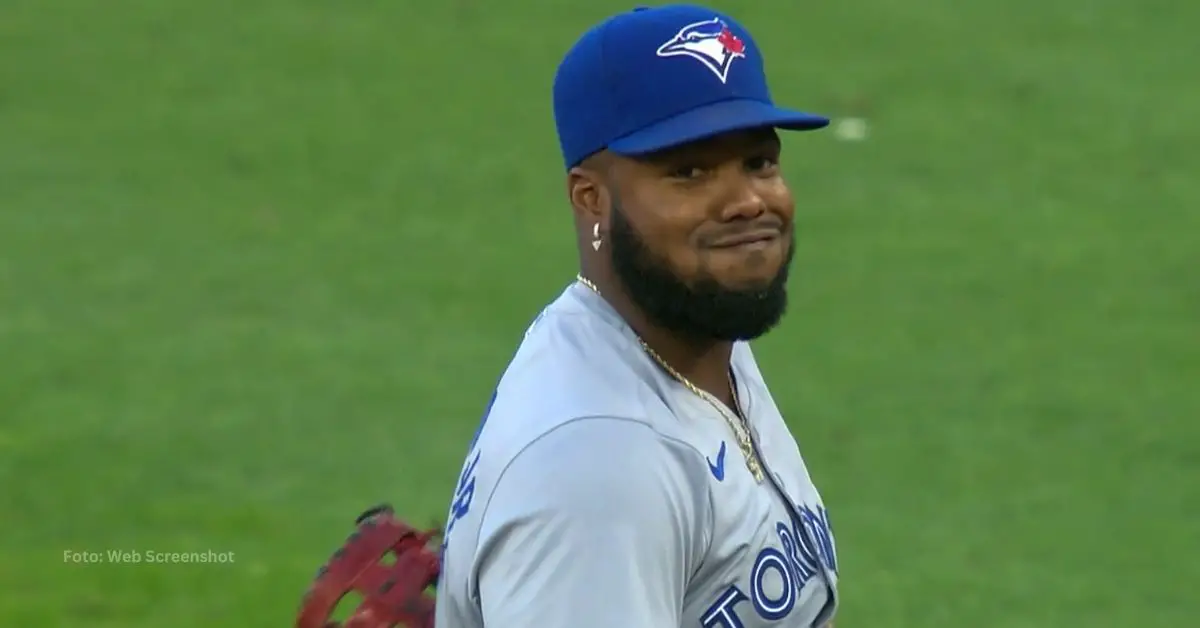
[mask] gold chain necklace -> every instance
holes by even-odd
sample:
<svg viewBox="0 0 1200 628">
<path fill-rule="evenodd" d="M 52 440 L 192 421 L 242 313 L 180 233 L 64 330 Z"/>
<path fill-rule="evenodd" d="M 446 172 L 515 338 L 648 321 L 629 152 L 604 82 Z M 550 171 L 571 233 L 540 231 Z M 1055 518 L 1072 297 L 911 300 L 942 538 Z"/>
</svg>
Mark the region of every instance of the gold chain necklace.
<svg viewBox="0 0 1200 628">
<path fill-rule="evenodd" d="M 733 431 L 748 468 L 755 481 L 761 483 L 764 478 L 763 469 L 755 450 L 750 436 L 749 427 L 744 418 L 738 417 L 713 395 L 699 388 L 670 365 L 639 336 L 635 335 L 642 349 L 663 369 L 686 388 L 712 406 L 722 417 Z M 604 297 L 595 284 L 578 273 L 577 280 L 599 296 Z M 729 381 L 735 404 L 740 405 L 735 384 L 732 379 L 732 375 L 728 373 Z"/>
</svg>

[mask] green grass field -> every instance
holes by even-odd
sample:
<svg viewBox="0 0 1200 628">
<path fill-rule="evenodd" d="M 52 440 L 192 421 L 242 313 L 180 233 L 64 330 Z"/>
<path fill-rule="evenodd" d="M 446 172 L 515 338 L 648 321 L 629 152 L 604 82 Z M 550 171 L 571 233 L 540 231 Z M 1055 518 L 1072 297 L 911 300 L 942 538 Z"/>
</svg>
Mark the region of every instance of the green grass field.
<svg viewBox="0 0 1200 628">
<path fill-rule="evenodd" d="M 343 540 L 360 508 L 384 499 L 420 522 L 441 518 L 485 400 L 532 317 L 573 277 L 575 255 L 550 109 L 550 81 L 560 55 L 591 21 L 631 6 L 617 2 L 333 0 L 0 0 L 0 626 L 287 626 L 316 566 Z M 832 132 L 787 137 L 784 161 L 798 199 L 799 242 L 793 309 L 784 327 L 757 346 L 760 360 L 834 515 L 846 601 L 839 628 L 1179 628 L 1200 615 L 1200 145 L 1199 5 L 1175 0 L 914 0 L 847 2 L 724 2 L 761 40 L 778 100 L 835 116 L 866 116 L 872 132 L 865 142 L 840 142 Z M 234 551 L 232 565 L 72 564 L 64 550 Z"/>
</svg>

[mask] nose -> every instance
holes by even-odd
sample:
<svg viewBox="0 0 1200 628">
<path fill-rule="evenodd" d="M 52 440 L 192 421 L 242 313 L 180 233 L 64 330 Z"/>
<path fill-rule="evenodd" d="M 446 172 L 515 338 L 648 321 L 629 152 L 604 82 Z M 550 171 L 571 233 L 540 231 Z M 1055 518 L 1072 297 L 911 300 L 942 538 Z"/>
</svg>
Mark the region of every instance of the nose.
<svg viewBox="0 0 1200 628">
<path fill-rule="evenodd" d="M 767 212 L 767 205 L 766 201 L 749 177 L 739 176 L 731 186 L 728 198 L 722 208 L 721 219 L 724 223 L 743 219 L 755 219 Z"/>
</svg>

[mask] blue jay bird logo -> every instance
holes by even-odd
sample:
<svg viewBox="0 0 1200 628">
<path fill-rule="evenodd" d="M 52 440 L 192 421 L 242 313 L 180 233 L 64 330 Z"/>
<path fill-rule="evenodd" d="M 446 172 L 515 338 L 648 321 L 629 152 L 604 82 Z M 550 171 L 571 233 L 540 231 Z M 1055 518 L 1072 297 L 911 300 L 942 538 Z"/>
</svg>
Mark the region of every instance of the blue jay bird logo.
<svg viewBox="0 0 1200 628">
<path fill-rule="evenodd" d="M 658 57 L 686 56 L 700 61 L 718 77 L 722 83 L 726 82 L 733 60 L 746 57 L 746 46 L 744 41 L 735 35 L 720 18 L 715 17 L 709 20 L 690 24 L 684 27 L 670 40 L 660 46 L 656 53 Z"/>
</svg>

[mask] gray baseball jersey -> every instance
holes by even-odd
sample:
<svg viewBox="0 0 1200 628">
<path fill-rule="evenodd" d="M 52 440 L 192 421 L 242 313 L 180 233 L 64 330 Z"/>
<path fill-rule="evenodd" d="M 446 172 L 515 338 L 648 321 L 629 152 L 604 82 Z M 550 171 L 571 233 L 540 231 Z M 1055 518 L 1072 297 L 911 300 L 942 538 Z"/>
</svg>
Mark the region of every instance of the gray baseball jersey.
<svg viewBox="0 0 1200 628">
<path fill-rule="evenodd" d="M 748 345 L 736 343 L 732 363 L 742 404 L 767 473 L 761 485 L 750 474 L 730 427 L 713 407 L 669 376 L 642 350 L 633 332 L 603 298 L 574 282 L 533 323 L 498 385 L 466 458 L 447 521 L 442 574 L 437 593 L 436 628 L 553 628 L 826 626 L 837 608 L 837 560 L 828 516 L 794 440 L 773 401 Z"/>
</svg>

